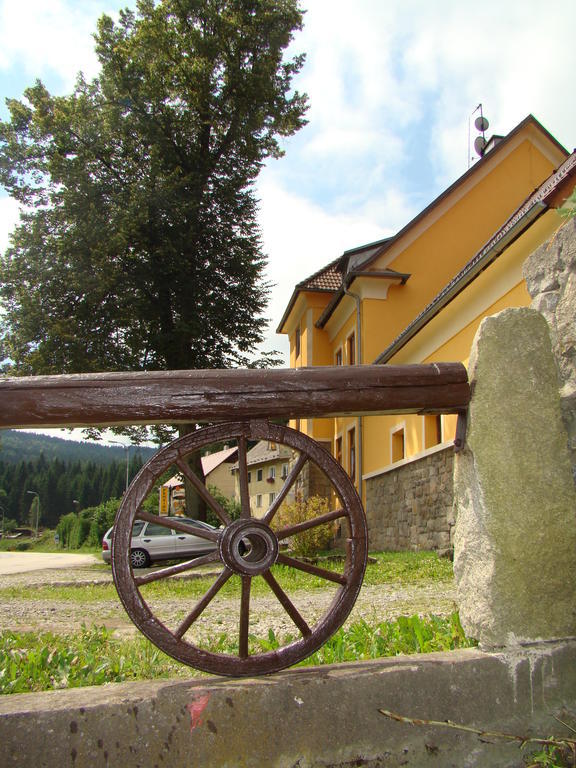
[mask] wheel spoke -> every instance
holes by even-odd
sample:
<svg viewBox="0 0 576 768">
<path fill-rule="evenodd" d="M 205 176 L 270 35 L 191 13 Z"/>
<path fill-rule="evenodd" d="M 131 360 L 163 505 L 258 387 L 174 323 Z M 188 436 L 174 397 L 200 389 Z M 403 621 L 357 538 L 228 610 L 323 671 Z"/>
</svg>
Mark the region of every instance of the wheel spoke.
<svg viewBox="0 0 576 768">
<path fill-rule="evenodd" d="M 245 419 L 203 428 L 186 435 L 156 453 L 125 495 L 115 520 L 111 559 L 113 576 L 119 596 L 132 620 L 149 640 L 179 661 L 210 673 L 239 676 L 271 673 L 297 663 L 318 649 L 348 617 L 359 591 L 367 557 L 367 535 L 365 518 L 359 497 L 344 470 L 329 453 L 303 433 L 260 419 Z M 252 442 L 265 440 L 289 447 L 294 458 L 279 493 L 259 520 L 250 506 L 249 460 L 248 449 Z M 197 536 L 211 552 L 202 556 L 185 555 L 186 559 L 142 572 L 131 562 L 135 520 L 145 530 L 148 523 L 159 525 L 167 532 Z M 212 496 L 204 484 L 202 471 L 187 463 L 191 454 L 198 455 L 207 447 L 232 442 L 237 446 L 238 491 L 241 502 L 241 520 L 231 520 L 225 505 Z M 222 522 L 221 528 L 198 528 L 196 519 L 154 515 L 146 502 L 164 477 L 175 472 L 186 481 L 187 488 L 198 495 Z M 342 567 L 326 563 L 310 564 L 303 556 L 279 553 L 278 546 L 305 536 L 307 531 L 330 531 L 340 523 L 346 530 L 346 553 Z M 280 520 L 283 508 L 298 489 L 310 465 L 329 481 L 336 505 L 323 507 L 313 519 L 295 523 Z M 253 610 L 260 607 L 252 590 L 255 576 L 262 576 L 270 591 L 270 597 L 289 633 L 272 651 L 267 642 L 258 643 L 265 625 L 253 621 Z M 237 576 L 240 589 L 236 607 L 238 627 L 233 634 L 233 648 L 212 651 L 210 639 L 219 606 L 226 606 L 227 583 L 232 575 Z M 165 583 L 169 589 L 178 591 L 175 579 L 189 577 L 214 571 L 198 597 L 190 598 L 180 607 L 179 618 L 170 622 L 165 599 L 147 584 Z M 333 595 L 329 605 L 323 601 L 310 613 L 290 586 L 301 572 L 317 578 Z M 274 563 L 291 570 L 285 573 L 274 570 Z M 146 552 L 144 548 L 137 554 L 141 561 Z"/>
<path fill-rule="evenodd" d="M 211 541 L 217 542 L 221 536 L 220 532 L 216 530 L 212 530 L 198 526 L 194 526 L 179 520 L 165 518 L 139 510 L 136 517 L 141 520 L 153 523 L 167 528 L 176 530 Z"/>
<path fill-rule="evenodd" d="M 301 453 L 296 463 L 287 477 L 282 488 L 264 517 L 262 521 L 269 525 L 274 517 L 279 508 L 294 484 L 308 458 L 307 454 Z"/>
<path fill-rule="evenodd" d="M 238 442 L 238 472 L 240 489 L 241 507 L 241 518 L 251 518 L 250 497 L 248 482 L 247 455 L 247 443 L 245 435 L 240 435 Z"/>
<path fill-rule="evenodd" d="M 219 552 L 216 551 L 209 554 L 195 558 L 179 564 L 161 569 L 143 576 L 134 577 L 134 583 L 138 586 L 173 576 L 204 565 L 219 561 Z"/>
<path fill-rule="evenodd" d="M 269 570 L 262 575 L 285 610 L 305 638 L 311 635 L 311 630 L 307 623 L 298 611 L 282 588 Z"/>
<path fill-rule="evenodd" d="M 277 563 L 289 566 L 313 575 L 344 585 L 346 585 L 348 580 L 344 575 L 315 566 L 311 564 L 300 561 L 283 554 L 278 554 Z"/>
<path fill-rule="evenodd" d="M 187 631 L 195 620 L 198 618 L 225 583 L 232 576 L 233 572 L 229 569 L 225 568 L 218 578 L 180 625 L 178 627 L 174 633 L 174 636 L 180 639 Z"/>
<path fill-rule="evenodd" d="M 239 654 L 240 658 L 248 658 L 248 634 L 249 624 L 250 602 L 251 580 L 250 576 L 242 575 L 242 581 L 240 615 L 239 640 Z"/>
<path fill-rule="evenodd" d="M 339 508 L 338 510 L 325 514 L 304 522 L 283 528 L 276 533 L 278 540 L 282 540 L 314 527 L 316 527 L 346 516 L 346 512 Z"/>
<path fill-rule="evenodd" d="M 192 484 L 200 496 L 205 502 L 214 512 L 224 525 L 228 525 L 231 521 L 230 517 L 216 499 L 210 494 L 205 485 L 197 476 L 183 459 L 179 457 L 176 462 L 176 464 L 180 470 Z"/>
</svg>

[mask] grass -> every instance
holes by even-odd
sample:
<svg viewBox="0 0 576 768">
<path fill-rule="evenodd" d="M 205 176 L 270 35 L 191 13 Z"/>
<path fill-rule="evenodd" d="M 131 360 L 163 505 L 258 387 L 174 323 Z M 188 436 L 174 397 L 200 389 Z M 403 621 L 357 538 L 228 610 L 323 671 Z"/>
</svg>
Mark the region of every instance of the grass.
<svg viewBox="0 0 576 768">
<path fill-rule="evenodd" d="M 40 532 L 38 538 L 19 537 L 15 539 L 3 537 L 0 541 L 0 551 L 51 553 L 84 554 L 91 554 L 100 555 L 101 551 L 100 545 L 96 546 L 83 545 L 80 549 L 74 550 L 66 550 L 56 543 L 54 538 L 55 530 L 45 530 Z"/>
<path fill-rule="evenodd" d="M 66 634 L 43 632 L 28 633 L 0 632 L 0 694 L 16 693 L 135 680 L 197 676 L 201 674 L 171 659 L 141 636 L 132 639 L 120 638 L 104 627 L 83 628 L 80 632 Z M 403 617 L 387 622 L 360 620 L 340 630 L 318 651 L 298 665 L 303 666 L 363 660 L 408 653 L 419 653 L 465 647 L 474 644 L 465 637 L 457 613 L 447 617 Z M 364 582 L 368 585 L 396 584 L 403 587 L 428 583 L 449 583 L 452 578 L 452 563 L 431 553 L 400 552 L 372 554 L 376 561 L 368 566 Z M 92 585 L 10 587 L 0 588 L 0 599 L 38 600 L 86 603 L 108 600 L 119 602 L 112 582 Z M 190 580 L 169 580 L 146 585 L 146 598 L 182 598 L 183 602 L 200 598 L 214 582 L 213 576 Z M 291 595 L 300 590 L 311 592 L 325 590 L 327 582 L 323 579 L 281 565 L 273 567 L 277 580 Z M 250 636 L 250 653 L 260 653 L 282 647 L 296 637 L 288 635 L 277 637 L 271 629 L 266 636 Z M 237 653 L 236 639 L 221 633 L 212 637 L 206 650 L 217 653 Z M 222 597 L 238 597 L 240 593 L 239 579 L 233 576 L 222 590 Z M 270 590 L 260 577 L 253 580 L 253 595 L 267 594 Z M 108 569 L 104 565 L 94 567 L 94 571 Z"/>
<path fill-rule="evenodd" d="M 46 633 L 16 633 L 8 631 L 0 633 L 0 694 L 21 693 L 135 680 L 165 679 L 198 676 L 203 673 L 182 666 L 164 654 L 144 638 L 118 639 L 106 628 L 84 628 L 80 633 L 65 635 Z M 401 617 L 393 621 L 370 624 L 362 620 L 340 630 L 317 652 L 296 666 L 307 666 L 373 659 L 407 653 L 421 653 L 467 647 L 475 644 L 465 637 L 457 613 L 447 617 Z M 273 650 L 289 642 L 290 636 L 277 638 L 271 630 L 266 641 L 259 640 L 253 651 L 260 652 Z M 235 653 L 237 649 L 224 634 L 215 638 L 208 650 L 217 653 Z"/>
<path fill-rule="evenodd" d="M 168 657 L 145 639 L 120 640 L 113 637 L 112 633 L 103 627 L 89 629 L 85 627 L 79 633 L 64 635 L 49 633 L 17 633 L 8 631 L 0 633 L 0 694 L 20 693 L 96 685 L 112 682 L 163 677 L 176 677 L 185 673 L 189 677 L 189 670 Z"/>
<path fill-rule="evenodd" d="M 377 562 L 368 565 L 364 580 L 365 585 L 401 584 L 414 585 L 429 582 L 449 582 L 452 578 L 452 565 L 450 561 L 430 552 L 397 552 L 393 553 L 377 553 L 372 556 Z M 104 600 L 114 600 L 117 596 L 113 583 L 78 586 L 59 586 L 7 587 L 0 589 L 0 599 L 7 598 L 72 601 L 82 603 L 95 599 Z M 175 579 L 156 582 L 146 586 L 146 596 L 152 598 L 200 598 L 214 582 L 213 576 L 191 580 Z M 300 590 L 317 591 L 326 588 L 326 580 L 277 564 L 272 570 L 280 585 L 291 592 Z M 240 597 L 240 580 L 232 577 L 221 590 L 222 597 Z M 260 577 L 253 580 L 253 595 L 269 594 L 269 589 Z M 329 565 L 322 566 L 330 570 Z"/>
</svg>

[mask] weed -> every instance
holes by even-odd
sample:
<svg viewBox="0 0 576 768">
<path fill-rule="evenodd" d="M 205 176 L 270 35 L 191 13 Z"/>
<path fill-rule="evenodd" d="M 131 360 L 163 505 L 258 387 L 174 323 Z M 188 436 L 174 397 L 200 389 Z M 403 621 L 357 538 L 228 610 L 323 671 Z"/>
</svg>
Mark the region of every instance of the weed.
<svg viewBox="0 0 576 768">
<path fill-rule="evenodd" d="M 130 680 L 168 678 L 201 674 L 173 661 L 144 638 L 118 639 L 105 627 L 83 628 L 78 634 L 56 635 L 52 633 L 17 633 L 9 631 L 0 633 L 0 694 L 4 694 L 93 685 Z M 424 619 L 417 616 L 400 618 L 394 621 L 371 625 L 362 620 L 338 631 L 321 649 L 297 666 L 308 666 L 371 659 L 403 653 L 423 652 L 468 647 L 474 643 L 464 637 L 457 613 L 448 618 L 431 617 Z M 280 637 L 270 628 L 266 638 L 250 637 L 252 654 L 277 650 L 295 638 L 289 635 Z M 207 650 L 214 653 L 237 654 L 237 642 L 222 633 L 212 639 Z"/>
</svg>

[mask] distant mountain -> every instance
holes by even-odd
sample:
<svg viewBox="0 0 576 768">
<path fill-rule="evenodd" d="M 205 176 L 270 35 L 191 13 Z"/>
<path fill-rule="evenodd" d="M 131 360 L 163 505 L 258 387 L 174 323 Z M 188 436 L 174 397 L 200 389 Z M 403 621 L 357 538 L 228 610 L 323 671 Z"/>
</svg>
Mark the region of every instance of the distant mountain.
<svg viewBox="0 0 576 768">
<path fill-rule="evenodd" d="M 15 430 L 0 430 L 0 461 L 7 463 L 17 463 L 21 461 L 33 461 L 37 459 L 43 454 L 48 461 L 59 459 L 64 462 L 92 462 L 97 464 L 106 465 L 116 462 L 125 461 L 125 449 L 120 446 L 106 446 L 86 441 L 80 442 Z M 155 448 L 135 446 L 130 449 L 130 458 L 139 453 L 144 463 L 156 452 Z"/>
</svg>

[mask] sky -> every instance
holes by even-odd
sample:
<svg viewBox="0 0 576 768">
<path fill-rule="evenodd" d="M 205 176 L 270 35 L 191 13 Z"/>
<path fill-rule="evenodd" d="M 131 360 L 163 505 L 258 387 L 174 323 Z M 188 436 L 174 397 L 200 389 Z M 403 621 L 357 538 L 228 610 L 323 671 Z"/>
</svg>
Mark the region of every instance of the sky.
<svg viewBox="0 0 576 768">
<path fill-rule="evenodd" d="M 274 333 L 296 284 L 337 257 L 345 250 L 394 234 L 474 163 L 469 141 L 479 103 L 491 124 L 486 134 L 506 134 L 531 112 L 569 151 L 576 145 L 576 101 L 574 97 L 576 1 L 556 0 L 552 6 L 537 0 L 486 0 L 482 3 L 455 0 L 301 0 L 306 12 L 304 30 L 296 36 L 290 51 L 307 53 L 306 63 L 294 85 L 309 96 L 308 126 L 284 143 L 285 157 L 268 162 L 257 182 L 263 245 L 269 260 L 267 278 L 273 285 L 267 316 L 272 320 L 263 349 L 287 352 L 287 339 Z M 134 7 L 136 0 L 0 0 L 0 119 L 7 119 L 4 98 L 21 98 L 24 89 L 39 77 L 54 95 L 71 92 L 78 70 L 92 78 L 98 71 L 91 35 L 102 12 L 115 16 L 120 7 Z M 14 203 L 0 187 L 0 251 L 5 249 L 19 213 Z"/>
</svg>

